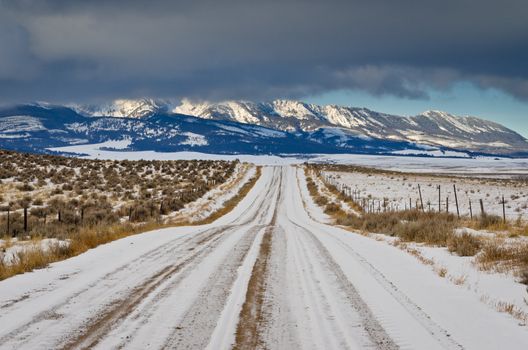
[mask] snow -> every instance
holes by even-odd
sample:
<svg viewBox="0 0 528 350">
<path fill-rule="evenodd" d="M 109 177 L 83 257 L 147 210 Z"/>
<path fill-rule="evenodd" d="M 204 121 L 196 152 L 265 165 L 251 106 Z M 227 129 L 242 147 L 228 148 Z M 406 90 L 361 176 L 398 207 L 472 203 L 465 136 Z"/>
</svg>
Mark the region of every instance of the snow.
<svg viewBox="0 0 528 350">
<path fill-rule="evenodd" d="M 26 133 L 18 134 L 6 134 L 0 133 L 0 138 L 7 139 L 14 139 L 23 138 L 27 138 L 31 137 L 31 134 Z"/>
<path fill-rule="evenodd" d="M 212 119 L 207 113 L 207 109 L 212 105 L 206 102 L 193 102 L 188 99 L 183 99 L 180 105 L 175 107 L 172 111 L 175 113 L 194 116 L 199 116 L 206 119 Z"/>
<path fill-rule="evenodd" d="M 209 225 L 169 228 L 140 234 L 102 245 L 79 256 L 53 264 L 48 268 L 17 276 L 0 282 L 0 341 L 4 349 L 31 348 L 61 348 L 69 344 L 79 348 L 230 348 L 234 342 L 240 308 L 243 302 L 263 231 L 272 229 L 271 257 L 264 278 L 265 289 L 262 319 L 256 326 L 264 347 L 271 349 L 301 348 L 306 349 L 374 348 L 382 342 L 406 349 L 526 349 L 528 345 L 528 327 L 522 326 L 508 314 L 500 313 L 480 299 L 478 294 L 463 285 L 455 285 L 416 260 L 414 256 L 392 245 L 319 222 L 321 212 L 308 195 L 302 169 L 292 166 L 264 168 L 262 176 L 255 186 L 233 211 Z M 496 284 L 490 280 L 479 285 Z"/>
<path fill-rule="evenodd" d="M 88 144 L 51 148 L 49 150 L 62 153 L 70 153 L 79 154 L 81 158 L 94 159 L 127 160 L 190 160 L 194 159 L 209 160 L 237 160 L 262 165 L 276 165 L 301 163 L 306 159 L 291 157 L 283 157 L 272 155 L 251 155 L 237 154 L 233 155 L 211 154 L 196 152 L 166 152 L 144 151 L 119 151 L 109 150 L 112 148 L 117 150 L 126 148 L 130 144 L 130 140 L 122 140 L 120 141 L 112 141 L 96 144 Z"/>
<path fill-rule="evenodd" d="M 283 132 L 271 129 L 260 128 L 256 128 L 251 131 L 259 135 L 264 137 L 275 138 L 283 138 L 288 136 Z"/>
<path fill-rule="evenodd" d="M 456 157 L 469 158 L 469 155 L 467 153 L 463 152 L 444 150 L 425 150 L 409 149 L 404 150 L 400 150 L 391 152 L 391 154 L 400 155 L 424 155 L 438 157 Z"/>
<path fill-rule="evenodd" d="M 325 174 L 330 175 L 333 182 L 347 186 L 354 190 L 358 190 L 361 196 L 365 198 L 370 197 L 376 202 L 382 202 L 387 198 L 387 206 L 402 210 L 409 207 L 409 198 L 414 208 L 419 197 L 418 185 L 420 185 L 425 209 L 429 207 L 428 202 L 433 210 L 438 210 L 438 185 L 441 189 L 441 210 L 446 211 L 445 200 L 449 197 L 449 209 L 450 213 L 456 213 L 455 198 L 453 185 L 456 185 L 460 212 L 462 216 L 470 216 L 469 203 L 471 199 L 473 215 L 480 215 L 479 200 L 483 200 L 484 205 L 487 213 L 503 217 L 501 201 L 504 195 L 506 202 L 506 217 L 511 220 L 517 220 L 520 216 L 523 220 L 528 220 L 528 186 L 516 182 L 504 181 L 496 181 L 491 174 L 489 178 L 459 177 L 441 177 L 436 174 L 430 175 L 417 175 L 405 173 L 399 174 L 372 174 L 360 172 L 325 172 Z"/>
<path fill-rule="evenodd" d="M 235 121 L 246 124 L 259 124 L 260 120 L 254 113 L 254 104 L 250 102 L 240 101 L 225 101 L 214 104 L 207 102 L 200 102 L 194 103 L 187 99 L 183 99 L 181 104 L 173 109 L 173 112 L 188 115 L 195 116 L 207 119 L 214 119 L 215 115 L 223 116 L 228 115 Z"/>
<path fill-rule="evenodd" d="M 7 242 L 4 240 L 0 240 L 0 264 L 12 264 L 15 259 L 17 258 L 17 254 L 22 253 L 33 250 L 46 251 L 55 246 L 61 247 L 69 244 L 68 242 L 63 240 L 59 240 L 55 238 L 49 238 L 37 240 L 28 240 L 30 241 L 18 240 L 16 237 Z"/>
<path fill-rule="evenodd" d="M 241 128 L 236 127 L 222 124 L 217 124 L 218 127 L 227 131 L 238 133 L 242 134 L 249 135 L 249 132 Z"/>
<path fill-rule="evenodd" d="M 296 130 L 299 126 L 305 131 L 312 131 L 322 127 L 342 127 L 349 130 L 356 136 L 373 137 L 384 139 L 401 140 L 451 148 L 479 151 L 496 152 L 521 151 L 527 149 L 527 144 L 521 136 L 506 128 L 492 122 L 472 117 L 461 117 L 440 111 L 427 111 L 417 116 L 408 117 L 378 113 L 367 109 L 332 105 L 314 105 L 292 100 L 277 100 L 265 103 L 256 103 L 244 101 L 225 101 L 217 103 L 205 102 L 192 102 L 184 99 L 179 107 L 174 108 L 175 112 L 207 119 L 215 119 L 228 120 L 280 129 L 284 131 Z M 277 116 L 284 119 L 278 124 L 274 121 Z"/>
<path fill-rule="evenodd" d="M 0 117 L 0 133 L 16 133 L 29 132 L 42 131 L 46 129 L 42 123 L 38 118 L 30 116 L 24 115 L 15 115 L 17 116 Z"/>
<path fill-rule="evenodd" d="M 301 120 L 310 118 L 311 117 L 316 117 L 312 111 L 303 103 L 298 101 L 286 100 L 275 100 L 272 104 L 275 112 L 279 115 L 284 118 L 289 118 L 293 117 Z"/>
<path fill-rule="evenodd" d="M 490 157 L 462 158 L 417 157 L 386 156 L 372 155 L 342 154 L 330 154 L 326 155 L 318 155 L 311 159 L 309 162 L 347 164 L 364 166 L 388 170 L 414 172 L 437 173 L 456 173 L 477 175 L 490 173 L 510 175 L 516 175 L 527 174 L 528 164 L 528 158 L 500 158 Z"/>
<path fill-rule="evenodd" d="M 234 197 L 243 185 L 249 181 L 256 174 L 256 169 L 254 166 L 246 164 L 238 164 L 232 176 L 224 183 L 210 190 L 197 200 L 187 204 L 182 209 L 169 216 L 177 222 L 182 221 L 186 221 L 195 222 L 204 219 L 223 206 L 225 202 Z"/>
<path fill-rule="evenodd" d="M 186 160 L 191 159 L 232 160 L 238 159 L 242 161 L 258 164 L 271 165 L 300 164 L 307 161 L 317 163 L 332 163 L 357 165 L 390 170 L 415 172 L 473 174 L 500 174 L 512 176 L 517 175 L 528 175 L 528 158 L 497 158 L 491 157 L 463 158 L 395 156 L 348 154 L 316 154 L 294 155 L 256 155 L 238 154 L 230 155 L 193 152 L 120 151 L 113 151 L 108 148 L 125 150 L 130 144 L 130 140 L 121 140 L 108 143 L 75 145 L 62 147 L 50 148 L 51 151 L 69 153 L 82 154 L 84 158 L 99 159 L 122 160 L 126 159 L 135 160 L 143 159 L 148 160 Z"/>
<path fill-rule="evenodd" d="M 225 103 L 226 107 L 230 109 L 233 116 L 236 121 L 241 123 L 252 124 L 259 124 L 259 118 L 252 114 L 243 102 L 236 102 L 230 101 Z"/>
<path fill-rule="evenodd" d="M 246 258 L 244 263 L 238 268 L 237 273 L 238 276 L 231 288 L 229 297 L 223 310 L 217 322 L 206 349 L 208 350 L 227 349 L 231 347 L 235 342 L 236 329 L 238 325 L 240 312 L 245 301 L 246 293 L 251 276 L 252 268 L 257 259 L 260 246 L 262 239 L 264 229 L 261 229 L 251 247 Z"/>
<path fill-rule="evenodd" d="M 83 115 L 97 117 L 135 118 L 139 118 L 146 117 L 159 110 L 164 108 L 166 104 L 170 104 L 170 101 L 159 101 L 145 98 L 136 100 L 128 99 L 118 99 L 106 104 L 99 106 L 80 106 L 76 105 L 70 106 L 76 111 Z"/>
<path fill-rule="evenodd" d="M 312 223 L 312 229 L 319 229 L 320 239 L 336 259 L 374 313 L 378 316 L 385 328 L 393 337 L 401 342 L 400 346 L 408 348 L 427 349 L 438 348 L 439 344 L 430 343 L 431 335 L 435 333 L 443 348 L 455 348 L 457 343 L 468 349 L 491 349 L 504 348 L 519 349 L 528 346 L 528 328 L 519 326 L 509 315 L 499 314 L 491 307 L 482 302 L 476 294 L 463 286 L 458 286 L 440 277 L 427 266 L 421 264 L 412 256 L 395 247 L 373 239 L 321 224 Z M 516 284 L 514 291 L 517 299 L 527 295 L 523 287 Z M 507 287 L 511 292 L 513 284 L 510 279 L 509 284 L 496 285 L 497 289 Z M 426 328 L 431 334 L 421 333 Z M 310 197 L 304 197 L 304 201 L 311 201 Z M 302 191 L 303 196 L 307 196 L 307 191 Z M 402 312 L 402 306 L 406 311 Z M 447 339 L 453 340 L 454 344 Z"/>
<path fill-rule="evenodd" d="M 445 112 L 439 111 L 426 111 L 421 115 L 434 119 L 439 118 L 444 120 L 448 123 L 452 125 L 456 128 L 465 132 L 473 134 L 475 133 L 479 133 L 480 131 L 473 128 L 465 124 L 466 119 L 462 117 L 456 117 L 452 115 Z"/>
<path fill-rule="evenodd" d="M 190 132 L 184 132 L 182 135 L 186 136 L 187 138 L 186 140 L 179 143 L 181 145 L 200 146 L 204 146 L 208 145 L 208 142 L 205 136 L 203 135 Z"/>
</svg>

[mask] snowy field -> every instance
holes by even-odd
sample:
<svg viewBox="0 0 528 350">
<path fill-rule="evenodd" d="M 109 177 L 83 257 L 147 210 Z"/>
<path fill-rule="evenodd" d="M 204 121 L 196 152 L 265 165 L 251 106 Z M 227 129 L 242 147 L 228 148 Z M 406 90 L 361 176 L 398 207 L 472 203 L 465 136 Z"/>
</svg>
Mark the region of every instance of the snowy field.
<svg viewBox="0 0 528 350">
<path fill-rule="evenodd" d="M 363 155 L 322 155 L 310 160 L 310 162 L 344 164 L 355 165 L 397 171 L 427 173 L 458 174 L 464 174 L 474 176 L 484 176 L 488 175 L 499 176 L 518 176 L 528 175 L 528 159 L 524 158 L 515 159 L 503 158 L 482 157 L 476 158 L 451 158 L 415 157 Z"/>
<path fill-rule="evenodd" d="M 472 286 L 480 281 L 478 275 L 470 278 L 471 285 L 453 283 L 398 247 L 321 222 L 324 216 L 308 194 L 302 169 L 285 166 L 264 168 L 261 178 L 233 211 L 208 225 L 162 229 L 115 241 L 44 269 L 13 277 L 0 283 L 0 344 L 2 349 L 90 348 L 99 349 L 129 348 L 134 349 L 188 348 L 203 349 L 253 348 L 235 335 L 242 332 L 253 342 L 269 349 L 528 349 L 528 327 L 506 313 L 501 313 L 480 298 L 488 283 L 519 301 L 528 296 L 522 285 L 508 281 L 482 279 L 477 294 Z M 239 321 L 250 297 L 248 289 L 256 292 L 262 302 L 249 305 L 252 310 L 242 325 Z M 257 263 L 266 265 L 260 274 L 254 268 Z"/>
<path fill-rule="evenodd" d="M 282 157 L 271 155 L 262 155 L 258 156 L 252 155 L 234 155 L 212 154 L 193 152 L 165 152 L 143 151 L 125 151 L 126 147 L 131 143 L 127 140 L 111 141 L 98 144 L 88 144 L 54 148 L 50 148 L 51 151 L 68 153 L 81 154 L 81 158 L 96 159 L 127 160 L 190 160 L 194 159 L 207 160 L 226 160 L 230 161 L 238 159 L 242 162 L 248 162 L 260 165 L 278 165 L 302 163 L 304 160 L 291 157 Z"/>
<path fill-rule="evenodd" d="M 88 144 L 54 148 L 49 149 L 58 152 L 82 154 L 87 158 L 94 159 L 114 159 L 121 160 L 126 159 L 135 160 L 139 159 L 152 160 L 220 159 L 227 160 L 238 159 L 242 161 L 265 165 L 277 165 L 298 164 L 307 161 L 312 162 L 359 165 L 389 170 L 432 173 L 451 173 L 473 175 L 484 175 L 488 174 L 514 176 L 519 175 L 528 175 L 528 159 L 493 158 L 489 157 L 471 158 L 444 158 L 401 156 L 388 156 L 345 154 L 288 156 L 282 157 L 271 155 L 230 155 L 210 154 L 195 152 L 183 152 L 125 151 L 130 142 L 125 139 L 120 141 L 111 141 L 99 144 Z"/>
<path fill-rule="evenodd" d="M 470 216 L 470 201 L 474 216 L 480 215 L 480 207 L 479 200 L 483 201 L 486 213 L 503 216 L 502 197 L 504 195 L 506 217 L 511 220 L 522 219 L 528 220 L 528 181 L 521 181 L 487 178 L 433 176 L 410 174 L 399 174 L 395 173 L 383 174 L 360 172 L 337 172 L 329 171 L 324 173 L 334 183 L 347 186 L 353 190 L 359 191 L 361 197 L 368 198 L 382 204 L 385 198 L 388 209 L 401 210 L 408 208 L 411 204 L 415 208 L 419 199 L 419 192 L 418 185 L 420 185 L 425 209 L 439 211 L 439 195 L 438 186 L 440 186 L 440 210 L 456 213 L 454 186 L 456 186 L 460 212 L 461 216 Z M 376 210 L 379 204 L 375 204 Z"/>
</svg>

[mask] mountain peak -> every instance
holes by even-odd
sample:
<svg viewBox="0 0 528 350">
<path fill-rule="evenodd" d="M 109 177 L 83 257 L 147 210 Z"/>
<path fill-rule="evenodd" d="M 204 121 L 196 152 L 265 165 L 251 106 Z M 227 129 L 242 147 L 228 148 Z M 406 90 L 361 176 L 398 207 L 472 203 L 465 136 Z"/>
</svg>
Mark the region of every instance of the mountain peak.
<svg viewBox="0 0 528 350">
<path fill-rule="evenodd" d="M 304 147 L 310 143 L 312 151 L 326 151 L 368 151 L 372 145 L 377 145 L 377 151 L 406 147 L 429 147 L 495 154 L 528 154 L 528 143 L 525 138 L 500 124 L 473 117 L 458 117 L 443 111 L 426 111 L 419 115 L 407 117 L 380 113 L 366 109 L 333 105 L 316 105 L 293 100 L 277 100 L 269 102 L 227 101 L 218 103 L 184 100 L 175 108 L 170 101 L 144 98 L 136 100 L 117 100 L 101 106 L 73 106 L 74 111 L 65 107 L 41 103 L 0 109 L 0 144 L 8 145 L 16 140 L 22 145 L 34 133 L 37 138 L 48 132 L 57 144 L 105 140 L 96 134 L 112 132 L 122 136 L 129 132 L 131 138 L 155 137 L 160 140 L 177 138 L 170 142 L 187 142 L 180 137 L 194 137 L 209 129 L 218 127 L 215 140 L 226 137 L 228 131 L 246 137 L 243 142 L 253 146 L 256 132 L 273 138 L 262 143 L 273 142 L 278 137 L 289 140 L 295 145 L 298 140 L 298 151 L 305 152 Z M 184 114 L 203 119 L 213 119 L 214 123 L 185 118 L 166 118 L 170 112 Z M 179 125 L 189 120 L 189 130 L 181 130 Z M 57 139 L 52 132 L 62 129 L 66 132 L 57 133 Z M 235 128 L 230 122 L 240 123 Z M 155 114 L 157 118 L 146 118 Z M 140 128 L 147 128 L 140 133 Z"/>
<path fill-rule="evenodd" d="M 81 115 L 97 117 L 101 116 L 123 118 L 144 118 L 159 112 L 163 112 L 168 111 L 169 101 L 147 98 L 142 98 L 140 99 L 118 99 L 106 104 L 100 105 L 89 105 L 73 106 L 71 107 Z"/>
<path fill-rule="evenodd" d="M 499 147 L 510 147 L 514 149 L 524 149 L 528 146 L 524 137 L 496 123 L 474 117 L 456 116 L 445 111 L 429 110 L 415 116 L 407 117 L 376 112 L 368 109 L 333 105 L 322 105 L 310 104 L 294 100 L 279 99 L 269 102 L 257 103 L 242 101 L 226 101 L 218 103 L 193 103 L 187 99 L 173 111 L 207 119 L 229 120 L 249 124 L 254 124 L 285 131 L 309 132 L 322 128 L 346 128 L 355 134 L 373 138 L 415 142 L 431 146 L 467 149 L 492 152 Z"/>
</svg>

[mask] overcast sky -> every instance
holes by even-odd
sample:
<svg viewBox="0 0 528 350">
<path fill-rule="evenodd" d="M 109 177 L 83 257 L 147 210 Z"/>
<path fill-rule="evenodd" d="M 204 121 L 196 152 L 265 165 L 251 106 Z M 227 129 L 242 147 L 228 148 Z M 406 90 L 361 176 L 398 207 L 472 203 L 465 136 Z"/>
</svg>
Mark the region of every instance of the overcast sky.
<svg viewBox="0 0 528 350">
<path fill-rule="evenodd" d="M 405 110 L 406 106 L 437 104 L 434 96 L 451 95 L 463 102 L 465 98 L 453 87 L 464 86 L 486 96 L 488 90 L 503 95 L 505 104 L 520 106 L 509 112 L 514 118 L 489 113 L 489 119 L 523 124 L 528 100 L 528 0 L 320 0 L 224 0 L 148 1 L 0 0 L 0 103 L 25 102 L 37 100 L 55 102 L 94 102 L 120 98 L 148 97 L 217 100 L 231 99 L 266 100 L 277 98 L 297 98 L 355 105 L 354 96 L 365 96 L 376 110 L 376 101 L 396 101 L 395 109 Z M 483 110 L 477 99 L 468 103 L 462 109 L 473 115 Z"/>
</svg>

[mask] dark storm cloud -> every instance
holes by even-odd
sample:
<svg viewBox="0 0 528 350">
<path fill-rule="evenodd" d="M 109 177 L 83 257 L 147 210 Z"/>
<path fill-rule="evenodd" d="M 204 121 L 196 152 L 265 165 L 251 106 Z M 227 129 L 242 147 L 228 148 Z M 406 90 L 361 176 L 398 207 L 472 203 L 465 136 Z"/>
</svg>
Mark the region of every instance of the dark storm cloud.
<svg viewBox="0 0 528 350">
<path fill-rule="evenodd" d="M 264 99 L 279 97 L 294 97 L 341 88 L 360 89 L 375 94 L 389 94 L 411 98 L 426 98 L 428 88 L 447 89 L 456 81 L 470 81 L 482 87 L 499 88 L 521 99 L 528 99 L 528 2 L 522 0 L 490 1 L 449 0 L 445 1 L 394 0 L 340 0 L 197 1 L 132 1 L 0 0 L 0 99 L 5 101 L 43 99 L 61 102 L 137 96 Z"/>
</svg>

